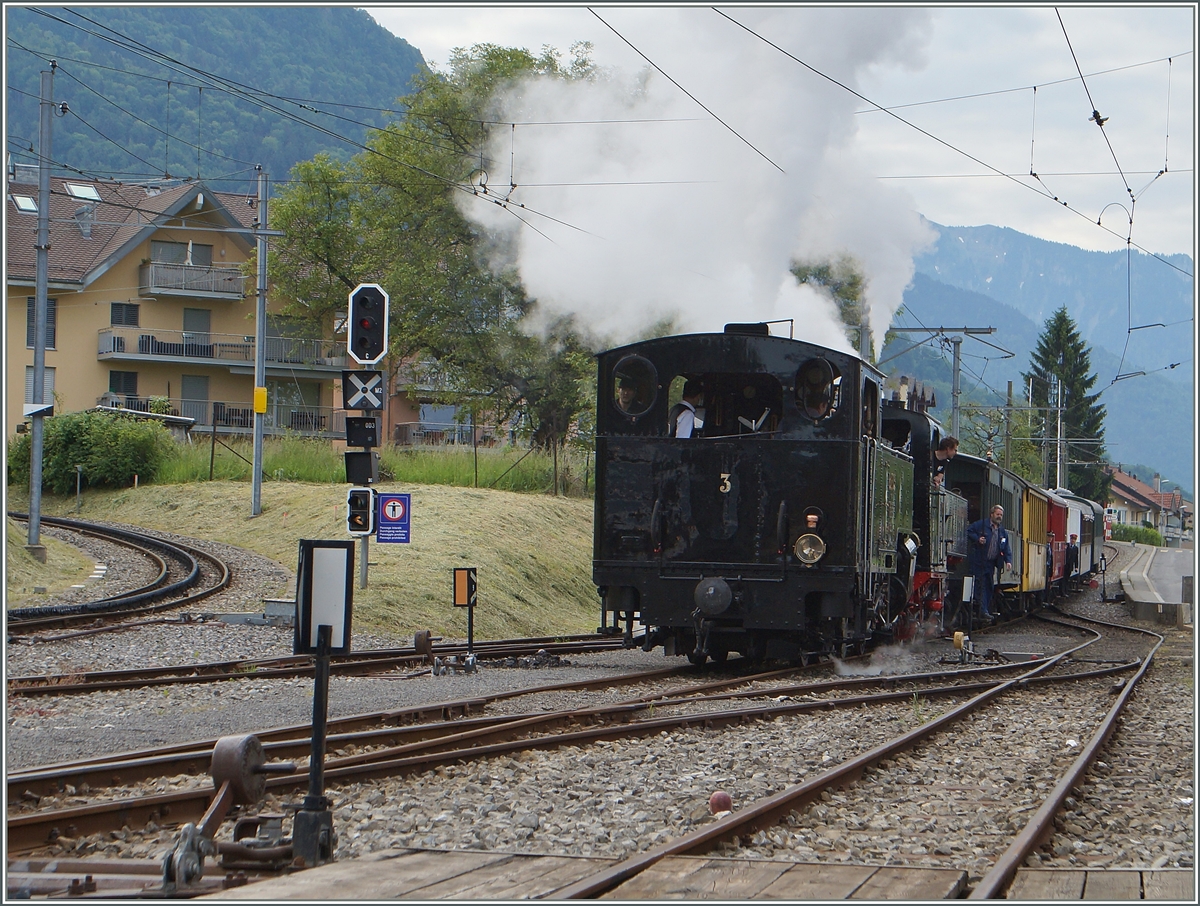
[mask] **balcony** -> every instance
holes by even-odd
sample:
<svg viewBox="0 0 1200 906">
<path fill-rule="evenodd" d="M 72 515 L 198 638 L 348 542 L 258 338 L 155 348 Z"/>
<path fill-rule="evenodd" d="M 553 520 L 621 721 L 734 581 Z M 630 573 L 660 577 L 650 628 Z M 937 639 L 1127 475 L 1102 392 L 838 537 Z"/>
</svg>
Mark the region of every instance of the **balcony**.
<svg viewBox="0 0 1200 906">
<path fill-rule="evenodd" d="M 102 360 L 133 361 L 146 363 L 169 362 L 199 365 L 226 365 L 232 368 L 253 369 L 255 353 L 255 337 L 249 336 L 144 328 L 109 327 L 98 331 L 98 358 Z M 279 367 L 292 371 L 301 370 L 339 374 L 347 365 L 344 341 L 285 337 L 267 337 L 264 359 L 268 368 Z"/>
<path fill-rule="evenodd" d="M 143 295 L 159 296 L 163 295 L 210 299 L 241 300 L 244 294 L 243 287 L 244 277 L 239 267 L 203 266 L 157 262 L 145 262 L 139 266 L 139 292 Z"/>
<path fill-rule="evenodd" d="M 327 438 L 345 438 L 345 410 L 328 407 L 296 405 L 269 402 L 264 421 L 264 435 L 296 435 Z M 193 431 L 209 432 L 215 430 L 220 435 L 252 435 L 254 427 L 253 403 L 249 401 L 217 401 L 170 398 L 168 402 L 170 415 L 183 416 L 194 420 Z M 115 406 L 135 412 L 152 412 L 152 404 L 150 398 L 110 393 L 98 398 L 97 404 Z"/>
</svg>

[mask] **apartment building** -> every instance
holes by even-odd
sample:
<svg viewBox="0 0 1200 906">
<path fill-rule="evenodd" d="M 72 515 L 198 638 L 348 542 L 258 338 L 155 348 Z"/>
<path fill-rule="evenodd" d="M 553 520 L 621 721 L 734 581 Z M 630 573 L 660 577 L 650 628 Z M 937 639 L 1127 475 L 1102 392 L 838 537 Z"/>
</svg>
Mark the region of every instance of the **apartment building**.
<svg viewBox="0 0 1200 906">
<path fill-rule="evenodd" d="M 252 432 L 255 341 L 255 282 L 244 267 L 255 246 L 256 198 L 213 191 L 198 181 L 134 185 L 57 176 L 51 177 L 48 318 L 46 331 L 45 396 L 60 414 L 108 404 L 193 418 L 193 430 L 245 435 Z M 267 433 L 295 432 L 332 438 L 345 437 L 339 380 L 346 361 L 344 339 L 335 339 L 332 323 L 326 337 L 293 336 L 268 317 L 266 349 Z M 36 168 L 10 169 L 7 197 L 6 283 L 7 287 L 5 424 L 10 435 L 23 420 L 22 403 L 32 401 L 38 192 Z"/>
</svg>

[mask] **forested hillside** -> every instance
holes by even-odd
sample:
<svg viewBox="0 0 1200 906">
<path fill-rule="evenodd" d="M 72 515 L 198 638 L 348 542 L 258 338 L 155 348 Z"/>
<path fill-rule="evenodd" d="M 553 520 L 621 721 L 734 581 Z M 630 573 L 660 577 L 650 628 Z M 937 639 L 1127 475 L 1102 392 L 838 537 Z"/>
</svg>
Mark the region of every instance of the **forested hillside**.
<svg viewBox="0 0 1200 906">
<path fill-rule="evenodd" d="M 56 59 L 55 102 L 66 102 L 70 112 L 54 121 L 53 157 L 56 162 L 95 175 L 127 179 L 198 176 L 221 190 L 241 191 L 250 185 L 257 163 L 275 180 L 285 179 L 293 165 L 322 151 L 343 159 L 355 153 L 370 127 L 386 123 L 423 62 L 420 52 L 373 21 L 366 12 L 348 7 L 290 6 L 170 6 L 6 7 L 8 149 L 16 163 L 34 164 L 40 72 Z"/>
<path fill-rule="evenodd" d="M 1030 351 L 1035 347 L 1045 319 L 1035 322 L 1014 306 L 996 298 L 943 283 L 919 271 L 905 294 L 904 312 L 896 323 L 934 327 L 997 327 L 997 333 L 979 338 L 965 337 L 962 346 L 961 405 L 1002 406 L 1008 380 L 1014 381 L 1014 405 L 1022 405 L 1026 393 L 1020 373 L 1030 371 Z M 1092 392 L 1102 391 L 1100 401 L 1107 409 L 1105 429 L 1107 457 L 1114 462 L 1145 463 L 1191 490 L 1195 422 L 1192 389 L 1188 383 L 1166 379 L 1167 372 L 1150 373 L 1112 382 L 1119 369 L 1131 371 L 1130 362 L 1121 363 L 1119 352 L 1091 342 L 1091 370 L 1098 377 Z M 885 373 L 910 375 L 937 393 L 936 415 L 949 427 L 951 408 L 952 367 L 950 349 L 936 350 L 924 345 L 901 355 L 901 351 L 921 339 L 918 335 L 903 335 L 886 346 L 880 357 Z M 1059 272 L 1063 265 L 1050 254 L 1042 260 L 1045 267 Z M 1071 255 L 1084 250 L 1045 242 L 1045 250 L 1069 249 Z M 962 270 L 959 278 L 983 281 L 983 277 Z M 1188 338 L 1192 336 L 1190 325 L 1173 329 Z M 991 267 L 991 276 L 1004 276 L 1003 267 Z M 1016 234 L 1033 245 L 1042 241 L 1033 237 Z M 1010 359 L 989 343 L 1015 353 Z M 1192 365 L 1190 351 L 1184 358 L 1189 369 Z"/>
</svg>

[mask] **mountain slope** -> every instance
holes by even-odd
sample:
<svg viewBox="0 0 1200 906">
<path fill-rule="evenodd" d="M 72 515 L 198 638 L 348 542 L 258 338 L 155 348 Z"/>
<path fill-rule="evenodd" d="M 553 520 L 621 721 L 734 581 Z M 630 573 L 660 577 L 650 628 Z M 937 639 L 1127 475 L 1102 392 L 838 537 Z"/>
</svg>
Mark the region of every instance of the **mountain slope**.
<svg viewBox="0 0 1200 906">
<path fill-rule="evenodd" d="M 916 271 L 950 286 L 1006 303 L 1040 326 L 1062 305 L 1066 305 L 1086 343 L 1126 354 L 1121 373 L 1160 368 L 1175 362 L 1190 362 L 1192 353 L 1193 315 L 1193 263 L 1187 255 L 1162 256 L 1165 261 L 1140 252 L 1096 252 L 1032 237 L 1009 228 L 992 226 L 948 227 L 931 223 L 940 236 L 934 248 L 915 259 Z M 1170 381 L 1191 384 L 1191 364 L 1186 368 L 1163 373 Z M 1128 327 L 1162 323 L 1168 328 L 1149 328 L 1128 333 Z"/>
<path fill-rule="evenodd" d="M 951 286 L 918 272 L 905 295 L 903 322 L 907 325 L 958 327 L 996 327 L 998 332 L 981 338 L 1016 354 L 1011 358 L 969 336 L 962 343 L 961 404 L 1003 405 L 1007 381 L 1014 381 L 1014 403 L 1019 405 L 1026 395 L 1020 373 L 1029 369 L 1030 354 L 1043 327 L 1012 306 L 989 296 Z M 1191 386 L 1153 374 L 1112 382 L 1120 362 L 1119 355 L 1100 346 L 1091 345 L 1092 372 L 1098 376 L 1093 391 L 1102 391 L 1101 401 L 1106 407 L 1105 436 L 1109 458 L 1115 462 L 1148 463 L 1186 488 L 1192 488 L 1195 402 Z M 938 403 L 937 415 L 948 427 L 950 420 L 952 375 L 950 351 L 940 354 L 925 347 L 900 355 L 883 366 L 889 374 L 907 374 L 935 389 Z M 880 356 L 882 361 L 920 338 L 918 334 L 888 345 Z"/>
<path fill-rule="evenodd" d="M 18 163 L 34 163 L 32 156 L 19 150 L 37 144 L 39 75 L 51 58 L 58 60 L 53 99 L 67 102 L 71 113 L 54 121 L 53 159 L 85 171 L 128 179 L 197 175 L 224 190 L 242 191 L 251 184 L 257 163 L 275 180 L 284 179 L 294 164 L 324 150 L 342 158 L 354 152 L 370 126 L 382 126 L 389 118 L 380 108 L 397 109 L 396 99 L 408 93 L 412 77 L 424 64 L 419 51 L 377 24 L 365 11 L 346 7 L 293 6 L 86 6 L 73 13 L 60 8 L 6 8 L 9 149 Z M 298 101 L 337 102 L 308 104 L 326 113 L 303 108 Z M 228 80 L 220 88 L 206 73 Z M 323 132 L 293 118 L 316 124 Z"/>
</svg>

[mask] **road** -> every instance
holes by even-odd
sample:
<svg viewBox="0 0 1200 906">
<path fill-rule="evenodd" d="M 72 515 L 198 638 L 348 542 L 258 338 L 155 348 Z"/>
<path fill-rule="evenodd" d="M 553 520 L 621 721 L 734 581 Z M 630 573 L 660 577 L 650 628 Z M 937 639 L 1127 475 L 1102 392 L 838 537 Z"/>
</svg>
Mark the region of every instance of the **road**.
<svg viewBox="0 0 1200 906">
<path fill-rule="evenodd" d="M 1161 596 L 1164 603 L 1180 603 L 1182 599 L 1182 577 L 1194 575 L 1194 560 L 1195 554 L 1194 550 L 1156 548 L 1148 573 L 1148 577 L 1154 589 Z"/>
</svg>

